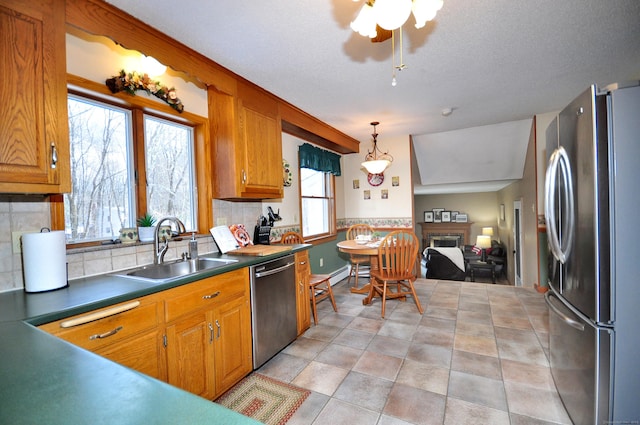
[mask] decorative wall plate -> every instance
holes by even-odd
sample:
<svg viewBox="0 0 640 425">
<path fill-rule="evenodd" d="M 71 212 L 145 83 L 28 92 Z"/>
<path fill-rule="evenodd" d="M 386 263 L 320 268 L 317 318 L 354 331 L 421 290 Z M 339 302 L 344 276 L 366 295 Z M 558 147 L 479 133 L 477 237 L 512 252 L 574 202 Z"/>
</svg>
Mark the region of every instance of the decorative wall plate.
<svg viewBox="0 0 640 425">
<path fill-rule="evenodd" d="M 284 187 L 290 187 L 292 183 L 292 174 L 290 165 L 286 159 L 282 159 L 283 165 L 283 183 Z"/>
<path fill-rule="evenodd" d="M 376 174 L 368 173 L 367 179 L 369 184 L 372 186 L 378 186 L 382 184 L 384 180 L 384 174 L 382 173 Z"/>
</svg>

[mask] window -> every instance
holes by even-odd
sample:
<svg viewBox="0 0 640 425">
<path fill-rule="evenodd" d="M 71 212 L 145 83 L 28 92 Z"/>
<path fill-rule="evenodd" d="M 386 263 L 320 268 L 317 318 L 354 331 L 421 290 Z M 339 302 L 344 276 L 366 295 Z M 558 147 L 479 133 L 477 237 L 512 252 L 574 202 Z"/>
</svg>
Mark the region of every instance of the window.
<svg viewBox="0 0 640 425">
<path fill-rule="evenodd" d="M 64 195 L 64 219 L 67 242 L 86 242 L 117 238 L 122 227 L 136 227 L 136 217 L 148 211 L 156 218 L 164 216 L 176 216 L 182 220 L 188 230 L 197 230 L 197 205 L 194 158 L 194 130 L 191 126 L 147 114 L 138 109 L 128 109 L 92 99 L 70 94 L 68 100 L 71 162 L 72 192 Z M 133 129 L 144 127 L 139 139 Z M 140 152 L 143 158 L 136 157 L 135 152 Z"/>
<path fill-rule="evenodd" d="M 195 229 L 195 194 L 193 189 L 196 185 L 194 181 L 193 129 L 189 127 L 153 117 L 145 116 L 144 120 L 145 132 L 145 154 L 147 191 L 147 209 L 157 218 L 164 216 L 174 216 L 180 218 L 188 229 Z"/>
<path fill-rule="evenodd" d="M 306 168 L 300 168 L 301 213 L 302 225 L 302 234 L 305 240 L 317 238 L 325 236 L 332 236 L 336 234 L 335 225 L 335 206 L 334 183 L 334 176 L 331 174 Z"/>
</svg>

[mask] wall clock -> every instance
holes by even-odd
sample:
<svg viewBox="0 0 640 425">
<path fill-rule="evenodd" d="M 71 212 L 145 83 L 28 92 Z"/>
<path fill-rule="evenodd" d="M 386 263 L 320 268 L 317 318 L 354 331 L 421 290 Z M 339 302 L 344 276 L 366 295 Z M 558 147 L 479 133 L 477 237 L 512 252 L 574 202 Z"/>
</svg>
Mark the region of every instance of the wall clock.
<svg viewBox="0 0 640 425">
<path fill-rule="evenodd" d="M 378 186 L 382 184 L 384 180 L 384 174 L 382 173 L 376 174 L 368 173 L 367 179 L 369 184 L 372 186 Z"/>
</svg>

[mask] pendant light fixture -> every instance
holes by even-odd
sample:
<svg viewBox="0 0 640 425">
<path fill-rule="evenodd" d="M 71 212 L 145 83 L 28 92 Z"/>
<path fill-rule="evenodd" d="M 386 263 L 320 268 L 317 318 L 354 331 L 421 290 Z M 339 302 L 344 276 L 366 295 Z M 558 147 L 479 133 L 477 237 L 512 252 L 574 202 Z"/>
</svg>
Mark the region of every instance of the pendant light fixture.
<svg viewBox="0 0 640 425">
<path fill-rule="evenodd" d="M 383 153 L 377 146 L 377 136 L 376 127 L 380 123 L 375 121 L 370 123 L 373 127 L 373 131 L 372 135 L 373 139 L 373 149 L 366 154 L 365 161 L 360 164 L 371 174 L 379 174 L 383 173 L 393 160 L 393 157 L 387 152 L 389 151 Z"/>
</svg>

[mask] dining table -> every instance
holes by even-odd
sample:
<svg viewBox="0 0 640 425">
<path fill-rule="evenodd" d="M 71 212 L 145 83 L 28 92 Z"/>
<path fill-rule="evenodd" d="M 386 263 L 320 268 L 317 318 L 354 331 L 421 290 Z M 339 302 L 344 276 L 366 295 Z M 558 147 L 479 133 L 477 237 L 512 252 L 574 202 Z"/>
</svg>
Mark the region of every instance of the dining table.
<svg viewBox="0 0 640 425">
<path fill-rule="evenodd" d="M 377 269 L 377 259 L 379 241 L 375 242 L 369 241 L 362 243 L 362 241 L 350 240 L 345 240 L 337 243 L 337 247 L 340 252 L 357 255 L 370 256 L 370 266 L 372 270 Z M 356 287 L 351 287 L 351 293 L 368 294 L 370 290 L 370 284 L 368 283 L 360 288 Z"/>
</svg>

